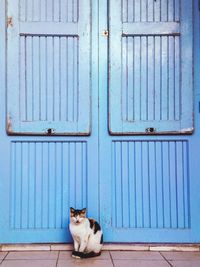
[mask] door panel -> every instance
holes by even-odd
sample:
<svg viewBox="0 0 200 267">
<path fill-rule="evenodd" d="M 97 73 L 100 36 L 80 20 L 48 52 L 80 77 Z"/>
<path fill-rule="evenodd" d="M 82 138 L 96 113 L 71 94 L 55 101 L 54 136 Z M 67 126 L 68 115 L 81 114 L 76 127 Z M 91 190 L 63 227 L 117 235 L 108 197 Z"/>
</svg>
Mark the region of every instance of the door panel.
<svg viewBox="0 0 200 267">
<path fill-rule="evenodd" d="M 192 64 L 192 21 L 192 3 L 183 1 L 174 3 L 174 1 L 149 1 L 147 6 L 146 0 L 140 1 L 114 1 L 110 0 L 110 9 L 109 68 L 109 108 L 110 112 L 109 125 L 110 134 L 126 134 L 151 133 L 155 134 L 164 133 L 191 133 L 193 130 L 193 121 L 192 117 L 193 111 L 192 105 L 193 101 Z"/>
<path fill-rule="evenodd" d="M 45 5 L 45 1 L 22 1 L 8 4 L 8 17 L 11 21 L 8 25 L 8 50 L 7 54 L 8 70 L 7 82 L 8 86 L 7 130 L 9 134 L 51 134 L 86 135 L 90 134 L 91 126 L 90 117 L 91 109 L 90 96 L 91 92 L 90 87 L 91 82 L 90 75 L 90 65 L 91 49 L 90 42 L 91 26 L 90 15 L 91 9 L 89 0 L 79 1 L 58 2 L 54 1 Z"/>
</svg>

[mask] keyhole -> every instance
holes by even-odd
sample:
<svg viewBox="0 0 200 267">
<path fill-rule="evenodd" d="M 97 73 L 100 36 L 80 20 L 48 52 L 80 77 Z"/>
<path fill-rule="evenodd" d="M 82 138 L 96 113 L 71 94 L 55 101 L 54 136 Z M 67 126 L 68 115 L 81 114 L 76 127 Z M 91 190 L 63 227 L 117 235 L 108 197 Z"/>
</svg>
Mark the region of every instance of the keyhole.
<svg viewBox="0 0 200 267">
<path fill-rule="evenodd" d="M 146 132 L 148 133 L 152 133 L 156 132 L 156 129 L 152 127 L 148 127 L 150 128 L 146 128 Z"/>
<path fill-rule="evenodd" d="M 51 128 L 48 128 L 46 131 L 48 135 L 51 135 L 55 133 L 55 130 Z"/>
<path fill-rule="evenodd" d="M 52 129 L 50 127 L 47 131 L 48 134 L 52 134 Z"/>
</svg>

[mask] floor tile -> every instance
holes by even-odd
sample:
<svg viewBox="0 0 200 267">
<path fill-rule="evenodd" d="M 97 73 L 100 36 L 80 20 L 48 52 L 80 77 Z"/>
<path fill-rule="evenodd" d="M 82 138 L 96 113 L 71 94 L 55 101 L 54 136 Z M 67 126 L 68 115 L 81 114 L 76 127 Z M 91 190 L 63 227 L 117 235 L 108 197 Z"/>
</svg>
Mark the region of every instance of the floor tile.
<svg viewBox="0 0 200 267">
<path fill-rule="evenodd" d="M 56 260 L 4 260 L 1 265 L 1 267 L 56 267 Z"/>
<path fill-rule="evenodd" d="M 162 252 L 161 254 L 168 260 L 200 260 L 200 252 Z"/>
<path fill-rule="evenodd" d="M 145 252 L 137 251 L 113 251 L 111 252 L 110 252 L 113 259 L 126 259 L 124 260 L 132 259 L 136 259 L 153 260 L 163 260 L 163 259 L 159 252 L 151 252 L 143 251 Z"/>
<path fill-rule="evenodd" d="M 0 252 L 0 260 L 4 259 L 7 254 L 7 252 Z"/>
<path fill-rule="evenodd" d="M 61 251 L 59 255 L 59 259 L 66 260 L 70 260 L 73 258 L 71 257 L 72 251 Z M 93 258 L 90 259 L 101 260 L 110 259 L 110 255 L 108 251 L 102 251 L 101 255 L 97 257 Z"/>
<path fill-rule="evenodd" d="M 170 267 L 170 266 L 166 261 L 154 260 L 144 261 L 146 260 L 114 260 L 114 266 L 117 267 Z"/>
<path fill-rule="evenodd" d="M 192 260 L 188 260 L 186 261 L 169 261 L 171 265 L 171 266 L 176 267 L 199 267 L 200 265 L 200 261 Z"/>
<path fill-rule="evenodd" d="M 69 261 L 63 260 L 59 260 L 57 266 L 58 267 L 75 267 L 79 266 L 88 267 L 114 267 L 111 261 L 112 260 L 107 260 L 85 259 L 74 259 L 72 260 L 67 260 Z"/>
<path fill-rule="evenodd" d="M 13 259 L 17 260 L 21 259 L 22 260 L 30 259 L 35 260 L 50 260 L 57 259 L 58 255 L 58 251 L 26 251 L 22 252 L 11 252 L 7 254 L 6 260 L 9 259 L 9 260 Z"/>
</svg>

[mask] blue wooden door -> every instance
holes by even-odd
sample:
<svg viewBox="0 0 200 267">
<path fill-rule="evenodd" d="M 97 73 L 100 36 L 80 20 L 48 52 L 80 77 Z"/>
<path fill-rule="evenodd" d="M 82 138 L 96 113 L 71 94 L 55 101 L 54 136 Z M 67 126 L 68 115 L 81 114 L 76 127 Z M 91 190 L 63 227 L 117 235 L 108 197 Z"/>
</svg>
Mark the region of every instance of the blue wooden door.
<svg viewBox="0 0 200 267">
<path fill-rule="evenodd" d="M 0 243 L 10 243 L 71 242 L 68 226 L 70 206 L 88 208 L 88 214 L 101 222 L 106 242 L 200 242 L 199 225 L 200 216 L 198 190 L 200 183 L 198 172 L 199 164 L 198 160 L 200 125 L 197 106 L 200 100 L 199 79 L 200 60 L 199 47 L 199 24 L 198 1 L 174 0 L 79 0 L 42 0 L 10 0 L 0 8 L 0 36 L 3 54 L 0 58 L 0 72 L 2 96 L 0 100 L 0 114 L 1 122 L 6 120 L 6 125 L 0 122 L 0 136 L 2 152 L 0 156 L 0 202 L 5 204 L 0 206 Z M 193 78 L 193 46 L 195 55 L 195 75 Z M 193 92 L 193 80 L 195 76 L 195 99 Z M 195 21 L 196 35 L 193 34 L 193 21 Z M 7 29 L 3 27 L 6 19 Z M 196 122 L 192 117 L 196 113 Z"/>
<path fill-rule="evenodd" d="M 100 5 L 104 14 L 108 13 L 108 43 L 104 36 L 100 37 L 100 168 L 101 191 L 106 198 L 101 197 L 101 218 L 107 240 L 117 242 L 196 242 L 199 238 L 199 228 L 196 222 L 196 202 L 199 198 L 195 185 L 199 184 L 196 172 L 198 164 L 197 159 L 191 154 L 195 149 L 195 134 L 191 135 L 194 127 L 193 120 L 193 44 L 193 1 L 174 0 L 148 0 L 133 1 L 129 0 L 110 0 L 106 9 L 106 1 L 101 1 Z M 100 29 L 106 28 L 106 22 L 100 15 Z M 108 73 L 104 73 L 103 66 L 108 62 Z M 108 45 L 108 54 L 105 59 L 102 55 Z M 107 84 L 104 80 L 108 81 L 108 92 L 103 90 Z M 198 131 L 198 125 L 196 121 L 196 131 Z M 107 100 L 108 95 L 108 106 L 106 106 Z M 196 10 L 198 6 L 196 1 Z"/>
<path fill-rule="evenodd" d="M 89 216 L 99 217 L 98 201 L 99 197 L 98 180 L 98 92 L 91 88 L 96 88 L 96 82 L 91 74 L 96 58 L 92 52 L 95 46 L 91 41 L 91 36 L 96 35 L 97 29 L 93 29 L 91 20 L 92 8 L 90 0 L 65 0 L 59 1 L 20 0 L 16 1 L 8 1 L 7 6 L 3 5 L 3 10 L 7 12 L 7 32 L 1 34 L 1 39 L 4 44 L 7 65 L 6 86 L 6 103 L 2 103 L 2 108 L 6 115 L 7 136 L 4 126 L 1 134 L 4 146 L 4 157 L 0 157 L 0 162 L 2 174 L 5 178 L 1 185 L 1 200 L 6 204 L 3 208 L 1 219 L 0 242 L 4 243 L 43 242 L 71 242 L 71 237 L 68 229 L 70 205 L 78 208 L 87 207 Z M 5 34 L 7 38 L 7 46 L 5 46 Z M 0 13 L 4 17 L 4 13 Z"/>
</svg>

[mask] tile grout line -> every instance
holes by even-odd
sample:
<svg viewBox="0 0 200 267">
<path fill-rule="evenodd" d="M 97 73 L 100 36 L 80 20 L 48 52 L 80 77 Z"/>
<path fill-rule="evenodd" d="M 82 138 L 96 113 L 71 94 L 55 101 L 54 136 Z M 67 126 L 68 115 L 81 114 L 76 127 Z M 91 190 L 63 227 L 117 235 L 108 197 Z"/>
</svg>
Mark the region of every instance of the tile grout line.
<svg viewBox="0 0 200 267">
<path fill-rule="evenodd" d="M 5 256 L 2 260 L 0 264 L 0 266 L 1 266 L 9 253 L 8 251 Z"/>
<path fill-rule="evenodd" d="M 170 266 L 170 267 L 174 267 L 173 266 L 166 258 L 162 253 L 163 252 L 159 252 L 162 257 Z"/>
<path fill-rule="evenodd" d="M 112 257 L 110 250 L 109 253 L 110 257 L 113 267 L 115 267 L 114 261 Z"/>
<path fill-rule="evenodd" d="M 60 251 L 58 251 L 58 254 L 56 263 L 55 267 L 59 266 L 58 265 L 59 258 L 60 254 Z"/>
</svg>

